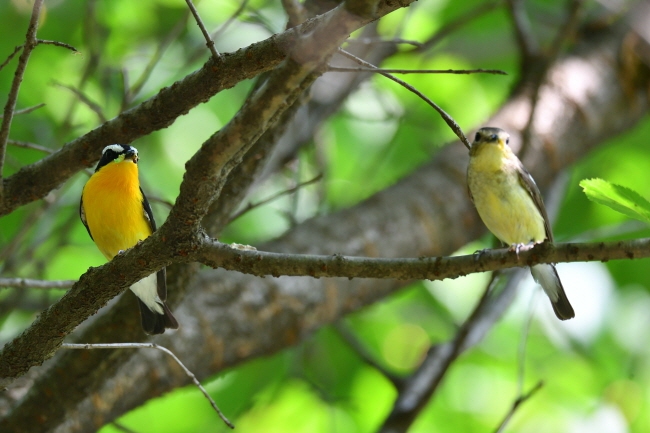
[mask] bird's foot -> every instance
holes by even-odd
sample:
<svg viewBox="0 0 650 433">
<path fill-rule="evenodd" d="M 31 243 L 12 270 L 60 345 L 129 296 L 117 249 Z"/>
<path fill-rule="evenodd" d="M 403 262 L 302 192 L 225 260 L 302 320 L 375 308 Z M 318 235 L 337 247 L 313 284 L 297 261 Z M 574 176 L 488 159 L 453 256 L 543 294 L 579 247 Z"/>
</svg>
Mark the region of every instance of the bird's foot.
<svg viewBox="0 0 650 433">
<path fill-rule="evenodd" d="M 488 248 L 484 248 L 486 249 L 476 250 L 473 254 L 473 256 L 475 261 L 479 261 L 481 257 L 485 252 L 489 250 Z"/>
<path fill-rule="evenodd" d="M 509 247 L 509 251 L 514 251 L 518 261 L 519 259 L 519 253 L 522 246 L 524 246 L 524 244 L 522 243 L 516 243 L 518 244 L 513 244 Z"/>
</svg>

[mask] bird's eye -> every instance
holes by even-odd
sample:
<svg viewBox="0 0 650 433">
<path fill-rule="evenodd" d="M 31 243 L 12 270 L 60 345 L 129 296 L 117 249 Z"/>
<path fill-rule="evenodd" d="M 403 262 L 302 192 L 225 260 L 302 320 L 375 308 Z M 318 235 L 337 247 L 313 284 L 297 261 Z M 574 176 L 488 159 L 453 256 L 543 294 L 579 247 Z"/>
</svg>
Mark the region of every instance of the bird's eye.
<svg viewBox="0 0 650 433">
<path fill-rule="evenodd" d="M 479 141 L 481 136 L 480 137 L 480 133 L 477 132 L 475 136 L 475 141 Z"/>
<path fill-rule="evenodd" d="M 506 144 L 509 144 L 509 138 L 506 139 Z"/>
</svg>

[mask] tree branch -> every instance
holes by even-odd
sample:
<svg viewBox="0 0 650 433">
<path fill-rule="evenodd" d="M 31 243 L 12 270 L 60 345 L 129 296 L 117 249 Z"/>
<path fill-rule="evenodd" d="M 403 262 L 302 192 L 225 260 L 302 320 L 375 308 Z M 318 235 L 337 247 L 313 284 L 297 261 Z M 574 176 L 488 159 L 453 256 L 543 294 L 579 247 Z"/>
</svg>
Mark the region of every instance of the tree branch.
<svg viewBox="0 0 650 433">
<path fill-rule="evenodd" d="M 219 270 L 202 272 L 189 289 L 191 294 L 175 312 L 183 326 L 175 335 L 166 335 L 158 340 L 178 353 L 191 354 L 193 359 L 186 359 L 198 378 L 205 377 L 254 357 L 268 355 L 308 337 L 315 329 L 385 297 L 405 285 L 395 280 L 356 279 L 317 279 L 306 277 L 257 278 Z M 433 161 L 391 187 L 352 208 L 305 222 L 277 240 L 259 248 L 269 251 L 314 254 L 343 253 L 352 255 L 429 256 L 449 254 L 484 233 L 485 229 L 466 196 L 464 180 L 467 157 L 463 147 L 455 142 L 438 153 Z M 540 94 L 540 112 L 544 113 L 545 125 L 535 125 L 545 145 L 530 147 L 528 165 L 542 191 L 563 167 L 571 164 L 603 141 L 629 128 L 645 115 L 648 105 L 645 81 L 634 81 L 635 90 L 611 85 L 619 76 L 617 60 L 626 34 L 616 30 L 589 36 L 589 45 L 581 47 L 568 58 L 555 64 L 549 74 L 550 79 Z M 177 376 L 159 359 L 136 354 L 114 374 L 88 369 L 88 375 L 96 375 L 103 386 L 86 388 L 109 408 L 102 412 L 102 422 L 108 422 L 153 396 L 187 383 L 184 377 Z M 516 93 L 488 123 L 506 128 L 513 137 L 513 147 L 526 122 L 525 115 L 530 99 L 525 95 Z M 43 391 L 53 388 L 51 380 L 37 384 L 12 417 L 18 425 L 31 425 L 33 411 L 47 406 Z M 100 415 L 92 398 L 67 403 L 67 393 L 58 397 L 83 425 L 92 426 Z M 551 150 L 554 157 L 550 165 L 534 163 Z M 165 383 L 145 381 L 151 374 L 166 378 Z M 587 77 L 588 81 L 578 89 L 568 84 Z M 74 364 L 61 364 L 73 369 L 87 364 L 81 358 Z M 559 104 L 571 94 L 576 104 Z M 62 383 L 61 391 L 70 389 L 73 383 Z"/>
<path fill-rule="evenodd" d="M 15 56 L 23 47 L 23 45 L 19 45 L 19 46 L 14 47 L 14 51 L 8 56 L 2 64 L 0 64 L 0 70 L 2 70 Z"/>
<path fill-rule="evenodd" d="M 523 273 L 510 273 L 503 288 L 495 291 L 493 286 L 497 286 L 504 278 L 494 278 L 467 319 L 456 333 L 451 341 L 431 347 L 425 359 L 414 374 L 407 379 L 401 389 L 391 411 L 380 430 L 381 433 L 394 433 L 407 431 L 420 412 L 430 400 L 453 363 L 462 353 L 480 342 L 502 315 L 513 301 Z"/>
<path fill-rule="evenodd" d="M 284 254 L 237 248 L 217 241 L 206 241 L 191 254 L 194 259 L 215 268 L 221 268 L 258 276 L 310 276 L 315 278 L 332 277 L 361 278 L 386 278 L 404 280 L 440 280 L 448 278 L 454 279 L 471 273 L 493 271 L 515 267 L 530 266 L 541 263 L 563 263 L 650 258 L 650 238 L 619 241 L 584 243 L 563 243 L 555 244 L 547 243 L 523 246 L 517 252 L 508 248 L 484 250 L 472 255 L 444 257 L 396 258 L 374 258 L 345 256 L 337 254 L 331 255 Z"/>
<path fill-rule="evenodd" d="M 0 355 L 0 386 L 6 386 L 10 381 L 51 356 L 61 343 L 64 337 L 80 323 L 133 283 L 169 264 L 173 256 L 177 262 L 187 262 L 198 248 L 197 234 L 200 220 L 207 211 L 209 204 L 220 190 L 229 171 L 241 161 L 235 155 L 245 152 L 259 137 L 302 92 L 305 83 L 310 84 L 317 76 L 311 73 L 337 48 L 353 29 L 361 24 L 361 17 L 351 16 L 344 8 L 339 8 L 311 32 L 311 37 L 300 39 L 292 51 L 292 57 L 300 59 L 303 64 L 289 58 L 269 78 L 263 87 L 250 98 L 230 123 L 210 138 L 187 164 L 187 171 L 178 199 L 165 224 L 152 236 L 138 246 L 120 255 L 104 266 L 86 273 L 62 299 L 47 310 L 22 334 L 4 347 Z M 109 281 L 95 297 L 88 288 L 95 272 L 100 274 L 95 281 Z M 133 254 L 132 260 L 144 262 L 143 266 L 134 271 L 121 262 Z M 93 301 L 83 300 L 78 295 L 82 290 Z M 25 349 L 30 346 L 40 348 L 34 352 Z M 257 129 L 249 128 L 250 124 L 259 124 Z M 313 52 L 318 47 L 318 56 Z"/>
<path fill-rule="evenodd" d="M 19 278 L 0 278 L 0 287 L 11 288 L 28 288 L 51 289 L 66 289 L 72 287 L 76 280 L 69 280 L 49 281 L 29 279 Z"/>
<path fill-rule="evenodd" d="M 7 143 L 19 91 L 29 58 L 33 49 L 38 45 L 38 41 L 36 37 L 41 8 L 44 0 L 35 0 L 34 3 L 30 20 L 22 52 L 19 58 L 18 63 L 4 109 L 3 114 L 2 122 L 0 126 L 0 180 L 3 180 L 3 170 Z M 0 199 L 4 199 L 5 193 L 3 188 L 4 182 L 0 183 Z"/>
<path fill-rule="evenodd" d="M 216 50 L 214 42 L 210 36 L 203 23 L 192 1 L 193 0 L 185 0 L 200 29 L 206 41 L 206 45 L 212 54 L 215 59 L 220 60 L 221 56 L 217 50 Z"/>
<path fill-rule="evenodd" d="M 376 68 L 378 69 L 356 67 L 358 68 L 346 67 L 340 67 L 330 66 L 327 71 L 334 72 L 361 72 L 401 74 L 465 74 L 483 73 L 499 75 L 508 75 L 504 71 L 492 69 L 470 69 L 464 70 L 448 69 L 444 70 L 426 69 L 390 69 Z"/>
<path fill-rule="evenodd" d="M 234 53 L 227 53 L 222 56 L 223 60 L 218 62 L 211 57 L 202 68 L 170 86 L 161 90 L 157 95 L 73 141 L 66 144 L 57 152 L 31 165 L 24 167 L 12 176 L 3 180 L 5 193 L 0 204 L 0 216 L 7 214 L 20 206 L 43 197 L 80 170 L 90 166 L 97 161 L 104 146 L 114 143 L 129 143 L 152 132 L 169 126 L 180 116 L 185 114 L 192 108 L 225 89 L 231 88 L 240 81 L 254 77 L 263 72 L 271 70 L 281 63 L 300 38 L 307 35 L 314 29 L 327 24 L 332 17 L 340 13 L 335 9 L 268 39 L 251 45 Z M 386 0 L 382 0 L 376 10 L 377 16 L 373 18 L 356 18 L 350 25 L 350 31 L 360 28 L 378 17 L 404 7 L 408 7 L 413 0 L 396 3 Z M 39 182 L 32 181 L 39 178 Z"/>
<path fill-rule="evenodd" d="M 176 352 L 192 354 L 188 364 L 199 378 L 259 355 L 266 355 L 295 343 L 318 327 L 379 299 L 398 288 L 400 284 L 393 281 L 301 278 L 261 279 L 220 271 L 205 271 L 193 285 L 190 293 L 176 313 L 183 325 L 177 333 L 159 338 Z M 282 238 L 262 248 L 272 251 L 328 254 L 335 251 L 358 255 L 375 256 L 379 254 L 427 256 L 448 254 L 483 233 L 484 229 L 466 197 L 463 180 L 467 156 L 463 148 L 456 143 L 439 152 L 434 161 L 395 185 L 352 208 L 301 224 Z M 589 45 L 553 67 L 549 74 L 550 80 L 540 94 L 540 108 L 552 128 L 536 125 L 546 146 L 532 147 L 526 158 L 540 158 L 543 150 L 553 149 L 553 163 L 546 166 L 528 164 L 542 189 L 561 168 L 573 162 L 603 141 L 629 128 L 645 115 L 648 105 L 646 80 L 635 81 L 632 88 L 607 85 L 618 80 L 618 55 L 624 33 L 608 32 L 603 35 L 590 37 Z M 56 371 L 46 372 L 16 409 L 0 423 L 0 431 L 9 426 L 27 426 L 35 431 L 33 412 L 40 411 L 53 422 L 47 428 L 56 428 L 66 416 L 54 414 L 66 407 L 80 426 L 93 426 L 97 422 L 107 422 L 147 399 L 187 382 L 187 377 L 175 374 L 159 357 L 136 354 L 130 361 L 108 369 L 103 366 L 83 381 L 79 397 L 71 391 L 82 378 L 75 376 L 73 382 L 66 382 Z M 513 96 L 490 122 L 510 130 L 514 144 L 525 123 L 520 114 L 526 111 L 529 100 L 518 94 Z M 100 317 L 111 338 L 119 336 L 124 326 L 137 325 L 130 315 L 116 316 L 118 309 Z M 133 259 L 150 261 L 152 256 L 129 251 L 120 265 L 121 270 L 130 270 Z M 186 247 L 190 252 L 192 245 L 186 244 L 173 251 L 174 261 Z M 110 281 L 120 277 L 120 268 L 104 275 Z M 578 78 L 586 84 L 578 89 L 568 86 Z M 165 379 L 154 383 L 143 379 L 153 374 Z M 576 104 L 558 104 L 570 94 Z M 92 399 L 101 399 L 104 410 L 98 410 Z M 78 292 L 78 296 L 95 297 L 95 292 Z M 58 363 L 54 365 L 84 365 L 84 359 L 77 359 L 77 364 Z M 50 379 L 61 383 L 61 388 L 52 388 Z M 123 308 L 130 299 L 124 299 L 117 307 Z M 93 357 L 89 362 L 94 366 L 99 365 Z M 167 264 L 166 259 L 156 258 L 159 263 Z M 137 279 L 136 274 L 129 274 L 128 279 Z"/>
<path fill-rule="evenodd" d="M 402 80 L 397 78 L 386 72 L 381 71 L 375 66 L 358 58 L 343 50 L 339 51 L 348 58 L 351 58 L 364 66 L 369 68 L 376 69 L 378 73 L 399 84 L 417 95 L 432 107 L 440 115 L 450 128 L 457 136 L 462 143 L 469 149 L 471 146 L 465 135 L 460 127 L 452 117 L 439 106 L 428 98 L 421 92 Z"/>
<path fill-rule="evenodd" d="M 15 110 L 13 114 L 14 114 L 14 116 L 18 115 L 27 114 L 40 108 L 41 108 L 46 105 L 45 103 L 41 103 L 34 106 L 29 107 L 19 110 Z M 0 115 L 0 118 L 5 117 L 2 115 Z"/>
<path fill-rule="evenodd" d="M 159 350 L 168 355 L 182 368 L 185 373 L 199 389 L 208 401 L 218 415 L 228 427 L 235 429 L 234 425 L 230 422 L 204 388 L 196 377 L 180 360 L 173 352 L 166 348 L 152 343 L 123 343 L 101 344 L 67 344 L 63 343 L 62 348 L 69 349 L 85 350 L 102 349 L 132 349 L 151 348 Z"/>
<path fill-rule="evenodd" d="M 529 390 L 526 394 L 522 394 L 516 398 L 511 407 L 509 411 L 504 418 L 500 424 L 495 430 L 495 433 L 499 433 L 503 432 L 505 427 L 517 410 L 522 404 L 528 400 L 542 388 L 544 384 L 543 381 L 539 381 L 536 385 Z"/>
</svg>

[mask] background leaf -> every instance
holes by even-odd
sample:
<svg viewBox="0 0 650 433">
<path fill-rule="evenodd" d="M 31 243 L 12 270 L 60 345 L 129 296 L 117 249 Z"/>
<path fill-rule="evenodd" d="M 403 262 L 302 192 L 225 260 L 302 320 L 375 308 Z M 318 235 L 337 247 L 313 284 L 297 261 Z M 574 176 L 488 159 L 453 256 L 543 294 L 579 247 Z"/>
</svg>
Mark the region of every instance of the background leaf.
<svg viewBox="0 0 650 433">
<path fill-rule="evenodd" d="M 635 191 L 626 187 L 608 182 L 602 179 L 584 179 L 580 184 L 588 198 L 591 200 L 609 207 L 628 216 L 645 222 L 650 223 L 650 203 Z"/>
</svg>

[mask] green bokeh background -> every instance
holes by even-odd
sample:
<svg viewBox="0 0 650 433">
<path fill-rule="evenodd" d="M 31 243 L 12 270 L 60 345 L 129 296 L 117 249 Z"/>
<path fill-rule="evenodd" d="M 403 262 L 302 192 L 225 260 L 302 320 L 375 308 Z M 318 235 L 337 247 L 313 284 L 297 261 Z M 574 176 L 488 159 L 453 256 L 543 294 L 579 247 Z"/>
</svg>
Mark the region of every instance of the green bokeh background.
<svg viewBox="0 0 650 433">
<path fill-rule="evenodd" d="M 538 288 L 530 281 L 521 286 L 519 299 L 486 338 L 454 364 L 431 404 L 427 406 L 409 432 L 494 431 L 520 392 L 519 371 L 524 368 L 523 391 L 543 380 L 544 387 L 518 410 L 506 431 L 521 432 L 645 432 L 650 430 L 649 400 L 650 378 L 648 260 L 558 266 L 579 318 L 566 324 L 556 322 Z M 379 75 L 362 86 L 318 132 L 318 139 L 301 151 L 297 163 L 266 180 L 248 198 L 254 202 L 316 175 L 325 166 L 323 184 L 300 190 L 298 197 L 284 197 L 246 214 L 226 228 L 221 240 L 255 245 L 285 232 L 293 219 L 299 220 L 349 206 L 396 182 L 432 157 L 437 149 L 455 136 L 425 102 Z M 106 119 L 119 115 L 125 75 L 135 83 L 160 43 L 187 12 L 183 0 L 165 0 L 88 2 L 63 0 L 47 2 L 38 37 L 70 43 L 80 51 L 76 54 L 54 46 L 39 46 L 31 57 L 20 93 L 18 109 L 45 102 L 47 106 L 14 119 L 10 137 L 56 149 L 100 124 L 98 116 L 57 83 L 82 87 L 85 94 L 102 108 Z M 333 327 L 323 328 L 296 346 L 269 357 L 256 359 L 206 380 L 206 388 L 240 432 L 372 432 L 382 424 L 398 392 L 378 370 L 366 364 Z M 382 66 L 393 68 L 499 68 L 510 75 L 409 75 L 404 79 L 449 112 L 467 133 L 477 127 L 504 101 L 517 79 L 518 59 L 510 22 L 503 9 L 496 9 L 454 32 L 426 55 L 409 54 L 406 46 Z M 477 300 L 489 275 L 473 275 L 452 281 L 418 283 L 343 320 L 381 367 L 403 378 L 415 370 L 431 345 L 446 341 Z M 29 231 L 25 239 L 2 264 L 3 276 L 75 280 L 90 267 L 105 263 L 77 217 L 79 194 L 89 174 L 79 173 L 51 195 L 50 205 L 34 202 L 0 219 L 0 251 L 7 251 L 19 230 Z M 650 123 L 647 119 L 632 130 L 604 144 L 566 172 L 566 186 L 554 229 L 557 241 L 635 238 L 650 235 L 646 226 L 587 200 L 577 183 L 584 178 L 599 177 L 634 189 L 645 197 L 650 197 Z M 132 143 L 140 150 L 142 183 L 151 198 L 157 219 L 163 222 L 179 190 L 185 163 L 207 137 L 229 121 L 244 99 L 252 83 L 246 81 L 200 105 L 168 127 Z M 187 387 L 153 400 L 119 419 L 118 423 L 138 432 L 227 432 L 197 388 Z M 380 21 L 381 35 L 420 41 L 483 2 L 423 0 Z M 139 103 L 201 66 L 207 57 L 201 33 L 191 21 L 169 47 L 134 103 Z M 216 48 L 227 53 L 283 30 L 286 20 L 279 1 L 252 0 L 244 12 L 216 41 Z M 0 1 L 0 58 L 4 59 L 23 39 L 31 8 L 23 0 Z M 563 15 L 564 1 L 526 1 L 531 15 L 544 17 L 533 22 L 536 34 L 544 44 L 552 37 Z M 238 1 L 200 2 L 198 9 L 210 30 L 221 26 L 239 6 Z M 39 309 L 2 311 L 0 337 L 4 343 L 29 324 Z M 38 151 L 9 146 L 4 176 L 43 157 Z M 0 72 L 0 99 L 4 102 L 13 76 L 15 60 Z M 46 306 L 58 298 L 62 291 L 27 293 L 36 305 Z M 489 236 L 463 249 L 468 253 L 491 245 Z M 87 69 L 94 46 L 101 53 L 95 68 Z M 15 292 L 3 289 L 0 300 L 10 300 Z M 118 426 L 106 425 L 101 433 L 120 432 Z M 588 3 L 589 14 L 598 6 Z M 87 26 L 95 26 L 90 38 Z"/>
</svg>

